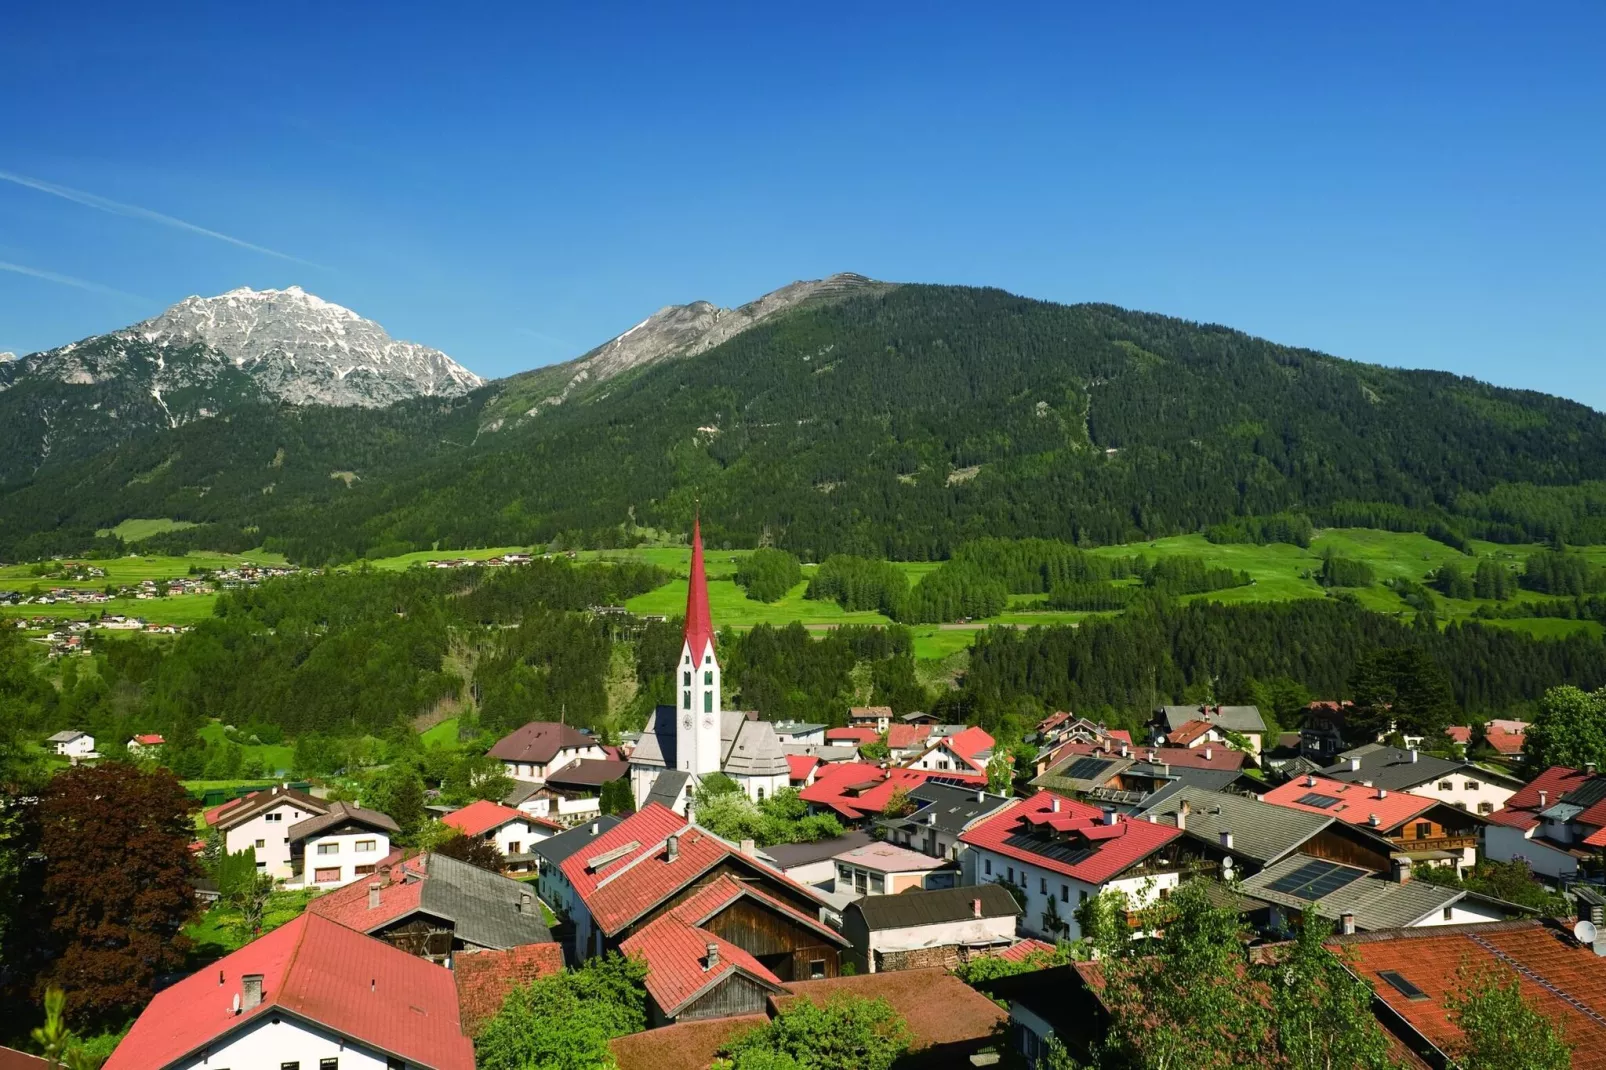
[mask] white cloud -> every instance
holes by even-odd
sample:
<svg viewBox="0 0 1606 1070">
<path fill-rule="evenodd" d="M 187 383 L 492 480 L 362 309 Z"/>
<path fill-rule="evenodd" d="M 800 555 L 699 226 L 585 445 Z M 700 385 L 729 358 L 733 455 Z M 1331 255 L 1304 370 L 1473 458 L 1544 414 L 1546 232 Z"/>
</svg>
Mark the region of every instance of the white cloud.
<svg viewBox="0 0 1606 1070">
<path fill-rule="evenodd" d="M 59 284 L 117 297 L 146 304 L 152 303 L 149 299 L 97 283 L 54 272 L 0 260 L 0 270 L 53 282 Z"/>
</svg>

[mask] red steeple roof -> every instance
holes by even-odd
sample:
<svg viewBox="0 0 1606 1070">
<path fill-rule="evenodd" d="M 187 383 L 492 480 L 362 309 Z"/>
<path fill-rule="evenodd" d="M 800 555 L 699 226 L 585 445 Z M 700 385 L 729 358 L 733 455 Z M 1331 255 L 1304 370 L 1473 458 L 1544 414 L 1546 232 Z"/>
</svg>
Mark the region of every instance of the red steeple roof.
<svg viewBox="0 0 1606 1070">
<path fill-rule="evenodd" d="M 700 534 L 700 518 L 694 518 L 690 572 L 684 635 L 685 641 L 693 657 L 700 659 L 714 640 L 714 634 L 709 606 L 703 551 Z"/>
</svg>

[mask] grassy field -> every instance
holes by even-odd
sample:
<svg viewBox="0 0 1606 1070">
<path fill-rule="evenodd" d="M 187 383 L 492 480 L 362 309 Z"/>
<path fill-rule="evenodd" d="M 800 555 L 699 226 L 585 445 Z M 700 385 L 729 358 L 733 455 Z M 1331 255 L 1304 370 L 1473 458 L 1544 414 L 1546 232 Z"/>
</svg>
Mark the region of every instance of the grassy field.
<svg viewBox="0 0 1606 1070">
<path fill-rule="evenodd" d="M 454 717 L 441 722 L 421 733 L 421 741 L 426 748 L 433 747 L 441 747 L 455 750 L 458 746 L 458 719 Z"/>
<path fill-rule="evenodd" d="M 246 761 L 256 759 L 270 779 L 280 772 L 289 770 L 293 765 L 294 747 L 282 744 L 250 744 L 240 743 Z M 209 749 L 222 746 L 227 742 L 222 722 L 212 721 L 202 727 L 197 734 Z"/>
<path fill-rule="evenodd" d="M 459 559 L 480 561 L 510 553 L 529 553 L 529 547 L 507 546 L 501 547 L 447 551 L 422 551 L 361 562 L 372 568 L 387 570 L 403 570 L 417 564 L 425 564 L 432 561 L 455 560 Z"/>
<path fill-rule="evenodd" d="M 249 563 L 259 565 L 285 565 L 282 555 L 254 552 L 240 555 L 197 551 L 183 556 L 159 555 L 134 555 L 102 560 L 72 559 L 80 563 L 102 568 L 106 573 L 106 577 L 80 581 L 58 579 L 33 575 L 33 566 L 26 564 L 0 565 L 0 588 L 25 591 L 36 584 L 45 589 L 54 587 L 99 590 L 108 585 L 127 585 L 149 580 L 171 579 L 187 576 L 192 567 L 199 569 L 222 569 Z"/>
<path fill-rule="evenodd" d="M 186 626 L 211 617 L 218 596 L 213 592 L 153 599 L 117 598 L 98 604 L 57 603 L 50 605 L 0 605 L 0 618 L 41 616 L 67 620 L 82 620 L 103 615 L 120 615 L 140 618 L 155 624 Z"/>
<path fill-rule="evenodd" d="M 190 522 L 173 520 L 168 518 L 130 518 L 109 529 L 99 529 L 96 536 L 114 535 L 125 543 L 139 541 L 161 533 L 186 529 L 197 526 Z"/>
<path fill-rule="evenodd" d="M 182 930 L 193 942 L 190 966 L 195 967 L 215 960 L 238 949 L 249 941 L 238 928 L 239 913 L 219 901 Z M 299 917 L 315 893 L 303 890 L 272 892 L 265 911 L 260 936 Z"/>
</svg>

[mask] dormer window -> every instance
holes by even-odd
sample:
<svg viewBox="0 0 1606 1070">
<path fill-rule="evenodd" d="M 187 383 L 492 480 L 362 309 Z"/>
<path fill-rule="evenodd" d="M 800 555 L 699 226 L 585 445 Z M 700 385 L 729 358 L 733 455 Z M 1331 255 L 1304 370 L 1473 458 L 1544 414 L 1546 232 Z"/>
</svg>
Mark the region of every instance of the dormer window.
<svg viewBox="0 0 1606 1070">
<path fill-rule="evenodd" d="M 714 662 L 711 654 L 709 655 L 705 655 L 704 664 L 706 665 L 710 665 Z"/>
</svg>

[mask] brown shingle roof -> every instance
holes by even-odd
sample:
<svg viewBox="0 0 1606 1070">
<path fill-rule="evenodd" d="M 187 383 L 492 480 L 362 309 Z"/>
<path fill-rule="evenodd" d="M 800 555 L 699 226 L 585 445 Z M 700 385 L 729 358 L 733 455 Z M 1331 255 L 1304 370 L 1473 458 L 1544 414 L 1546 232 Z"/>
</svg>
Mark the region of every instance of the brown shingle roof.
<svg viewBox="0 0 1606 1070">
<path fill-rule="evenodd" d="M 560 944 L 554 942 L 520 945 L 504 950 L 466 949 L 453 953 L 453 973 L 457 989 L 460 1015 L 463 1031 L 470 1036 L 476 1035 L 481 1027 L 498 1013 L 512 989 L 562 971 L 565 965 Z"/>
<path fill-rule="evenodd" d="M 567 725 L 554 722 L 530 722 L 501 739 L 488 752 L 488 756 L 502 760 L 546 764 L 563 748 L 584 748 L 594 745 L 592 738 Z"/>
</svg>

